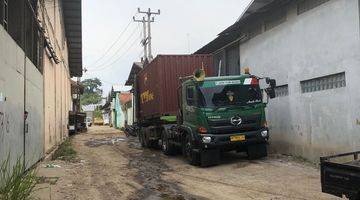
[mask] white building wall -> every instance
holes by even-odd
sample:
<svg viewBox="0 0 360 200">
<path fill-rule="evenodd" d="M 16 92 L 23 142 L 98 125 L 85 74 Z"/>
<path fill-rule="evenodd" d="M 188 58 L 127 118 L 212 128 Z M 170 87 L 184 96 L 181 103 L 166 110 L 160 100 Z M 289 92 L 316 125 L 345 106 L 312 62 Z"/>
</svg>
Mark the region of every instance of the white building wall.
<svg viewBox="0 0 360 200">
<path fill-rule="evenodd" d="M 268 118 L 271 129 L 271 148 L 277 152 L 298 155 L 313 161 L 318 161 L 320 155 L 324 155 L 355 150 L 360 150 L 360 88 L 360 44 L 359 11 L 359 0 L 331 0 L 298 16 L 296 5 L 292 6 L 288 11 L 287 21 L 276 27 L 259 35 L 252 39 L 240 45 L 240 54 L 241 66 L 249 66 L 252 74 L 260 76 L 267 76 L 277 79 L 277 85 L 289 84 L 289 97 L 279 97 L 270 101 L 268 105 Z M 338 73 L 345 72 L 346 78 L 346 87 L 309 93 L 301 93 L 300 81 Z"/>
</svg>

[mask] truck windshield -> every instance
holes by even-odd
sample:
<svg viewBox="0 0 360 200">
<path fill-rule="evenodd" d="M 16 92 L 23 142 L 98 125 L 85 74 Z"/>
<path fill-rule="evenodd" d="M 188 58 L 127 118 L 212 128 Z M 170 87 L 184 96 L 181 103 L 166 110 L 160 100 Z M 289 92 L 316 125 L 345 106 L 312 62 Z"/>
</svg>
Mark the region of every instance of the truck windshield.
<svg viewBox="0 0 360 200">
<path fill-rule="evenodd" d="M 203 87 L 198 88 L 200 91 L 199 106 L 204 107 L 215 107 L 231 105 L 249 105 L 263 102 L 259 85 L 223 85 L 225 86 Z"/>
</svg>

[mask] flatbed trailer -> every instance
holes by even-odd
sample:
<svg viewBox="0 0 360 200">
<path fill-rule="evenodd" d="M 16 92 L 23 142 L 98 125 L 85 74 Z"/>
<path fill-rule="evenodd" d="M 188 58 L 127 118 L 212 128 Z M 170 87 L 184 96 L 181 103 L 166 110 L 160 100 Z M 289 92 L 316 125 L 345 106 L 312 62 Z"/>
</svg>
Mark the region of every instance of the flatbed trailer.
<svg viewBox="0 0 360 200">
<path fill-rule="evenodd" d="M 340 197 L 344 197 L 348 198 L 352 200 L 360 200 L 360 162 L 359 157 L 360 151 L 356 151 L 358 152 L 354 152 L 336 155 L 324 157 L 320 157 L 321 171 L 321 178 L 322 192 L 330 194 Z M 342 162 L 343 163 L 335 162 L 334 160 L 348 157 L 350 156 L 353 158 L 352 161 Z"/>
</svg>

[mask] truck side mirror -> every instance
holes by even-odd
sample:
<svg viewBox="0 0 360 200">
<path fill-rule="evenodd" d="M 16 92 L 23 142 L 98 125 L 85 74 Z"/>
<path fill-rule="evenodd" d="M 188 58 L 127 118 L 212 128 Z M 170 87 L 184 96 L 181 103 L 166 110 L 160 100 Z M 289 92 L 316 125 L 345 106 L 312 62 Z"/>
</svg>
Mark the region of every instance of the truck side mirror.
<svg viewBox="0 0 360 200">
<path fill-rule="evenodd" d="M 275 88 L 276 86 L 276 80 L 274 79 L 266 78 L 266 83 L 270 85 L 271 88 Z"/>
<path fill-rule="evenodd" d="M 266 89 L 266 93 L 267 93 L 270 99 L 272 99 L 276 97 L 275 93 L 275 89 L 271 87 L 270 87 Z"/>
</svg>

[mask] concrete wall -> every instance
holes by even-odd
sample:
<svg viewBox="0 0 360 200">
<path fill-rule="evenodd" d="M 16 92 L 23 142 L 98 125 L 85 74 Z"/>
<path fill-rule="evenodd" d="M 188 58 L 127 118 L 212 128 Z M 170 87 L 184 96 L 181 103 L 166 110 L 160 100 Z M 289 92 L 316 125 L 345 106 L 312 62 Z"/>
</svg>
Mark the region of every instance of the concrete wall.
<svg viewBox="0 0 360 200">
<path fill-rule="evenodd" d="M 68 135 L 68 131 L 67 127 L 68 123 L 68 116 L 69 112 L 72 108 L 71 95 L 71 86 L 68 65 L 68 51 L 67 47 L 61 8 L 59 0 L 55 0 L 50 2 L 45 2 L 46 8 L 44 17 L 42 20 L 45 25 L 46 23 L 46 32 L 55 49 L 60 62 L 56 64 L 49 54 L 45 52 L 44 61 L 44 91 L 45 113 L 44 111 L 45 119 L 44 125 L 45 131 L 45 137 L 44 139 L 46 152 L 50 151 L 54 147 L 62 142 Z"/>
<path fill-rule="evenodd" d="M 121 107 L 120 99 L 119 96 L 120 98 L 120 93 L 115 93 L 114 104 L 115 113 L 114 114 L 114 126 L 115 128 L 119 128 L 124 127 L 124 123 L 125 121 L 123 113 Z"/>
<path fill-rule="evenodd" d="M 29 59 L 26 59 L 26 86 L 25 110 L 29 113 L 26 121 L 27 127 L 27 131 L 25 134 L 25 153 L 26 163 L 28 167 L 32 166 L 34 164 L 43 157 L 44 153 L 44 135 L 43 116 L 44 112 L 43 93 L 43 76 L 35 66 L 31 62 Z"/>
<path fill-rule="evenodd" d="M 360 80 L 360 53 L 359 0 L 333 0 L 297 16 L 296 4 L 288 9 L 287 21 L 276 27 L 259 35 L 240 45 L 240 52 L 241 66 L 250 66 L 251 73 L 261 76 L 269 76 L 277 80 L 278 85 L 289 84 L 289 96 L 281 97 L 271 100 L 268 106 L 268 118 L 271 128 L 271 148 L 277 152 L 298 155 L 313 161 L 318 161 L 319 156 L 355 150 L 360 150 L 360 94 L 359 90 Z M 309 93 L 301 93 L 300 81 L 337 73 L 345 71 L 346 79 L 346 87 Z"/>
<path fill-rule="evenodd" d="M 12 164 L 19 157 L 24 156 L 24 130 L 23 132 L 24 124 L 24 58 L 25 54 L 5 30 L 0 25 L 0 93 L 0 163 L 6 159 L 9 153 L 12 159 L 13 157 Z"/>
<path fill-rule="evenodd" d="M 23 51 L 15 42 L 5 30 L 0 26 L 0 87 L 0 163 L 10 155 L 12 164 L 18 159 L 25 156 L 25 160 L 28 167 L 36 163 L 43 155 L 43 139 L 44 135 L 43 126 L 43 101 L 41 97 L 43 96 L 43 85 L 42 83 L 43 77 L 39 70 L 35 67 L 29 59 L 25 59 L 25 55 Z M 29 113 L 26 122 L 28 131 L 24 134 L 24 114 L 25 110 Z M 26 73 L 26 82 L 24 81 Z"/>
</svg>

